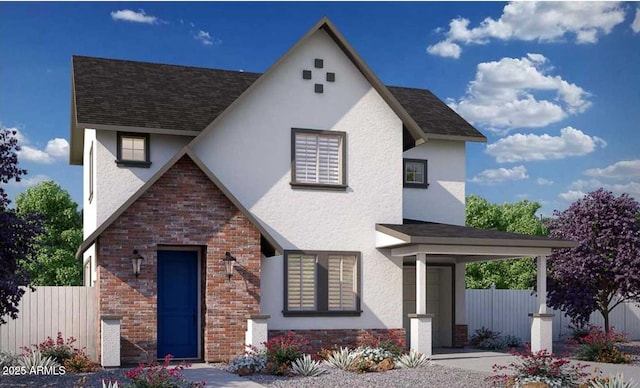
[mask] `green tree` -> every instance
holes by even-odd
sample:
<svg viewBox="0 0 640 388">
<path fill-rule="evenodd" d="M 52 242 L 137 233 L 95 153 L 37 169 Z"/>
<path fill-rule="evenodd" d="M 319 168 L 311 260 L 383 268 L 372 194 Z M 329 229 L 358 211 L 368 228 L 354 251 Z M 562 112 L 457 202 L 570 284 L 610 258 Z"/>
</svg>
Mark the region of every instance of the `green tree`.
<svg viewBox="0 0 640 388">
<path fill-rule="evenodd" d="M 72 200 L 68 192 L 64 190 L 56 183 L 52 181 L 45 181 L 17 196 L 15 201 L 18 214 L 25 215 L 37 215 L 42 218 L 44 229 L 38 238 L 41 245 L 37 250 L 37 261 L 24 264 L 31 274 L 32 285 L 43 286 L 82 285 L 82 263 L 75 258 L 75 251 L 82 241 L 82 215 L 77 209 L 78 205 Z"/>
<path fill-rule="evenodd" d="M 466 198 L 466 226 L 487 229 L 494 229 L 509 232 L 543 236 L 548 234 L 543 222 L 535 213 L 542 206 L 538 203 L 525 200 L 515 203 L 494 204 L 481 197 L 475 195 L 471 195 Z M 528 289 L 534 286 L 536 275 L 536 266 L 531 258 L 505 260 L 473 263 L 467 264 L 466 271 L 466 288 L 488 288 L 493 284 L 500 289 Z"/>
</svg>

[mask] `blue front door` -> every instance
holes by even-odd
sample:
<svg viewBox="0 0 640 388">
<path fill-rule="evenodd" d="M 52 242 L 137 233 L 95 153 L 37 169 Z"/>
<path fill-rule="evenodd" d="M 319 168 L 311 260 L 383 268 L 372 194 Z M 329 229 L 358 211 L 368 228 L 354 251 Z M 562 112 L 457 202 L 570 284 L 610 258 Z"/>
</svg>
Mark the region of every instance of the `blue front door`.
<svg viewBox="0 0 640 388">
<path fill-rule="evenodd" d="M 164 358 L 168 353 L 177 358 L 198 358 L 198 255 L 197 251 L 158 251 L 158 298 L 157 302 L 158 318 L 158 358 Z"/>
</svg>

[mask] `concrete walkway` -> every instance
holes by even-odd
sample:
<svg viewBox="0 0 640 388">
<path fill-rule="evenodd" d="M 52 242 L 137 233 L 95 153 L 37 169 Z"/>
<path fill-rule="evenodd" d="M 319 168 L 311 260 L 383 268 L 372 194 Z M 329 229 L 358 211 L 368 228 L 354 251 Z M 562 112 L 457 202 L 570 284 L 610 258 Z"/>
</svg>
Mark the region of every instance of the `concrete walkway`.
<svg viewBox="0 0 640 388">
<path fill-rule="evenodd" d="M 205 363 L 195 363 L 189 368 L 183 370 L 184 379 L 195 382 L 203 381 L 206 383 L 205 387 L 218 387 L 241 388 L 260 388 L 265 386 L 250 380 L 228 372 L 213 367 Z"/>
<path fill-rule="evenodd" d="M 471 349 L 434 349 L 434 353 L 432 359 L 433 363 L 446 366 L 477 371 L 492 374 L 492 365 L 507 365 L 513 362 L 517 362 L 518 358 L 509 354 Z M 589 366 L 583 370 L 593 375 L 599 372 L 602 376 L 615 375 L 622 372 L 626 380 L 633 379 L 635 382 L 640 384 L 640 366 L 635 365 L 617 364 L 611 364 L 591 362 L 580 362 L 581 364 Z M 578 362 L 572 360 L 571 364 L 577 364 Z"/>
</svg>

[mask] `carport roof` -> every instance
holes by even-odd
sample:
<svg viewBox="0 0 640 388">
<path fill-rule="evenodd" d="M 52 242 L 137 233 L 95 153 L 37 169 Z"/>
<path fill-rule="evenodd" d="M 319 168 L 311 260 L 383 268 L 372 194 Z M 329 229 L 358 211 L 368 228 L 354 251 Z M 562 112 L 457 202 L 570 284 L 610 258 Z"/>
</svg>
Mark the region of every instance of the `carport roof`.
<svg viewBox="0 0 640 388">
<path fill-rule="evenodd" d="M 577 242 L 546 237 L 520 234 L 489 229 L 484 229 L 448 224 L 410 220 L 404 220 L 402 224 L 376 224 L 376 230 L 399 240 L 393 247 L 415 244 L 426 244 L 468 246 L 486 246 L 554 248 L 572 248 L 578 246 Z"/>
</svg>

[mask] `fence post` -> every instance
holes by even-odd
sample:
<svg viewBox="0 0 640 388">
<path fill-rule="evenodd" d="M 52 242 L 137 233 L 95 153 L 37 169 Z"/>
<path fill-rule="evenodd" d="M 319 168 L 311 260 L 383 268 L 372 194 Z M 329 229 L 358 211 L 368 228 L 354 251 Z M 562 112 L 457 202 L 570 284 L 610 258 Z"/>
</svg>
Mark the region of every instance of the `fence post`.
<svg viewBox="0 0 640 388">
<path fill-rule="evenodd" d="M 105 315 L 101 317 L 101 363 L 103 367 L 120 367 L 120 347 L 121 325 L 122 316 Z"/>
</svg>

